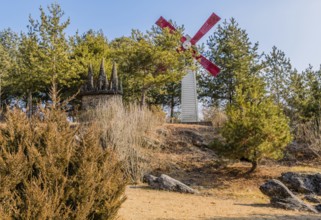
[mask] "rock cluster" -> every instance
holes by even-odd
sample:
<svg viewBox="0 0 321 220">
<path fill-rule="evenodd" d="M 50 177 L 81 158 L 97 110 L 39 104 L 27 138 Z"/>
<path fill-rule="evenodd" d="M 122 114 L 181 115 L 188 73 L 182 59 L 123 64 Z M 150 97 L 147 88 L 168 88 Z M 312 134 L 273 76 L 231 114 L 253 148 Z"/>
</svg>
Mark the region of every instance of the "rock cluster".
<svg viewBox="0 0 321 220">
<path fill-rule="evenodd" d="M 302 211 L 309 211 L 315 213 L 321 212 L 321 200 L 317 197 L 321 195 L 321 173 L 313 174 L 305 174 L 292 172 L 288 172 L 282 174 L 279 180 L 275 179 L 268 180 L 267 182 L 260 186 L 261 192 L 271 198 L 270 199 L 271 204 L 275 207 L 286 209 Z M 317 203 L 317 205 L 312 205 L 308 203 Z"/>
</svg>

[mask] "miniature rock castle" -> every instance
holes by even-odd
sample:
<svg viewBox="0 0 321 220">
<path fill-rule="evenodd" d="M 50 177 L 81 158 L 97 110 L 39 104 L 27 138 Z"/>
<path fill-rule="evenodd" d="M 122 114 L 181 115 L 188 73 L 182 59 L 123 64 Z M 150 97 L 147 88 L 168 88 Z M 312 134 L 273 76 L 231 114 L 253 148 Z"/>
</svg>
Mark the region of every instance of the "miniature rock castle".
<svg viewBox="0 0 321 220">
<path fill-rule="evenodd" d="M 113 63 L 112 72 L 111 76 L 110 81 L 108 81 L 104 66 L 104 60 L 102 60 L 99 73 L 98 79 L 95 83 L 92 65 L 90 64 L 88 68 L 88 76 L 86 84 L 82 88 L 80 93 L 82 104 L 82 109 L 86 109 L 91 108 L 96 106 L 100 103 L 105 103 L 112 98 L 117 98 L 121 99 L 123 91 L 122 87 L 122 83 L 118 79 L 116 66 L 115 62 Z"/>
</svg>

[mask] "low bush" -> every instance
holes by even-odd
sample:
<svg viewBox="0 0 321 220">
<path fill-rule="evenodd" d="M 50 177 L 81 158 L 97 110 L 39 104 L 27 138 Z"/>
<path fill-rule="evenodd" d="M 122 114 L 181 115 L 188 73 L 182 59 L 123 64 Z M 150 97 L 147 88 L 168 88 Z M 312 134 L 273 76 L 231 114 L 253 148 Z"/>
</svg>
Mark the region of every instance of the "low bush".
<svg viewBox="0 0 321 220">
<path fill-rule="evenodd" d="M 15 219 L 19 220 L 40 219 L 55 219 L 59 220 L 70 219 L 81 220 L 85 219 L 100 220 L 115 219 L 119 208 L 125 199 L 124 192 L 126 184 L 126 177 L 123 172 L 121 163 L 116 157 L 112 150 L 102 148 L 99 138 L 94 126 L 86 127 L 77 126 L 72 128 L 66 119 L 66 115 L 62 111 L 54 109 L 50 110 L 43 110 L 41 118 L 37 117 L 27 118 L 25 113 L 19 110 L 8 111 L 5 118 L 6 125 L 0 128 L 0 213 L 1 219 Z"/>
</svg>

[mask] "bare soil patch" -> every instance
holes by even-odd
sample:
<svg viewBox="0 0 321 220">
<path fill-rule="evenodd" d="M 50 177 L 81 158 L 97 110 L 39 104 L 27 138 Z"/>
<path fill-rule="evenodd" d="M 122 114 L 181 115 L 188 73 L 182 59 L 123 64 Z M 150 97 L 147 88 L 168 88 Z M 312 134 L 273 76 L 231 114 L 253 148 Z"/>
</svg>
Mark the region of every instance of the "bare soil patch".
<svg viewBox="0 0 321 220">
<path fill-rule="evenodd" d="M 224 219 L 222 220 L 237 219 L 264 219 L 268 220 L 277 219 L 282 219 L 286 220 L 291 219 L 304 219 L 319 220 L 321 216 L 308 213 L 296 212 L 277 209 L 269 206 L 267 200 L 257 200 L 240 198 L 236 199 L 224 199 L 215 195 L 208 196 L 202 195 L 191 195 L 168 192 L 147 189 L 141 186 L 137 187 L 129 186 L 126 191 L 128 198 L 120 210 L 120 217 L 124 220 L 195 220 L 193 219 L 205 220 Z"/>
</svg>

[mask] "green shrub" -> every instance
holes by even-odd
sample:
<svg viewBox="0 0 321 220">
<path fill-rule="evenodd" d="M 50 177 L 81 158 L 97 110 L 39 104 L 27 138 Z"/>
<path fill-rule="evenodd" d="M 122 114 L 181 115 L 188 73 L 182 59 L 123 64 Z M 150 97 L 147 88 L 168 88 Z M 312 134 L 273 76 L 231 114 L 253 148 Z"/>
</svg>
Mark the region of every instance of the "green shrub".
<svg viewBox="0 0 321 220">
<path fill-rule="evenodd" d="M 249 173 L 253 172 L 257 167 L 258 163 L 264 158 L 277 159 L 281 159 L 283 156 L 283 149 L 291 142 L 292 138 L 290 131 L 288 118 L 283 114 L 279 107 L 269 98 L 265 96 L 265 91 L 263 86 L 260 86 L 260 82 L 259 78 L 253 78 L 254 80 L 249 88 L 244 88 L 242 84 L 236 88 L 235 102 L 228 105 L 227 110 L 228 121 L 224 125 L 222 129 L 222 135 L 225 140 L 224 146 L 218 146 L 217 154 L 230 159 L 238 159 L 242 158 L 252 162 L 252 167 Z"/>
<path fill-rule="evenodd" d="M 116 158 L 114 152 L 102 148 L 100 142 L 96 127 L 82 127 L 78 126 L 71 128 L 63 111 L 52 109 L 54 110 L 43 110 L 43 116 L 27 118 L 25 113 L 18 110 L 8 111 L 6 115 L 6 125 L 0 128 L 0 214 L 2 219 L 16 219 L 20 220 L 37 219 L 55 219 L 59 220 L 70 219 L 89 219 L 98 220 L 115 219 L 118 210 L 125 199 L 124 192 L 126 183 L 126 179 L 123 173 L 121 164 Z"/>
</svg>

